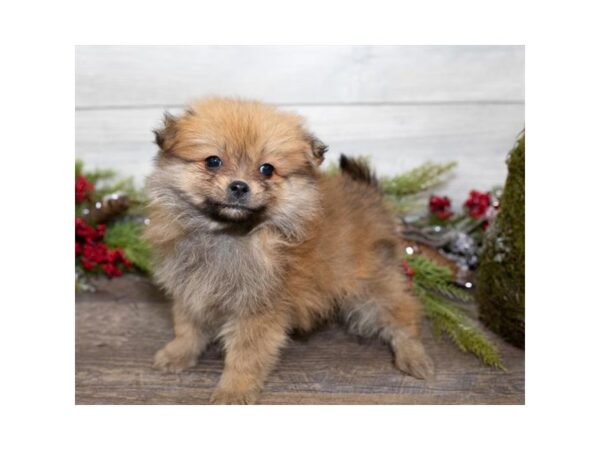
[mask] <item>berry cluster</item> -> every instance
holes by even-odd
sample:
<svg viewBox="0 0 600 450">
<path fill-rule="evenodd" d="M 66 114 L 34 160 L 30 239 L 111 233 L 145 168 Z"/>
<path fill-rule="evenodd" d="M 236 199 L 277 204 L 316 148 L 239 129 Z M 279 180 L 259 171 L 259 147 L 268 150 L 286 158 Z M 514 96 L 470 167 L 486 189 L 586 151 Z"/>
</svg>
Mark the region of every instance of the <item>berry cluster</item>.
<svg viewBox="0 0 600 450">
<path fill-rule="evenodd" d="M 470 191 L 468 199 L 464 202 L 463 206 L 467 215 L 474 219 L 478 219 L 484 217 L 491 205 L 492 201 L 491 195 L 488 193 L 487 193 L 474 190 Z M 436 216 L 440 220 L 445 220 L 452 216 L 453 212 L 451 210 L 451 202 L 449 198 L 445 196 L 431 196 L 429 200 L 429 210 L 431 214 Z"/>
<path fill-rule="evenodd" d="M 75 253 L 76 261 L 85 271 L 92 272 L 102 272 L 111 277 L 117 277 L 122 275 L 124 269 L 132 267 L 132 262 L 127 259 L 122 249 L 109 249 L 103 239 L 106 229 L 106 225 L 100 224 L 94 226 L 88 223 L 83 218 L 77 217 L 75 223 Z M 76 204 L 93 200 L 94 184 L 88 180 L 84 175 L 78 175 L 75 181 L 75 196 Z"/>
<path fill-rule="evenodd" d="M 490 194 L 473 190 L 470 192 L 469 197 L 464 203 L 464 207 L 468 215 L 474 219 L 478 219 L 484 216 L 490 206 L 491 200 Z"/>
<path fill-rule="evenodd" d="M 76 203 L 81 203 L 87 199 L 89 199 L 90 194 L 94 191 L 94 184 L 90 182 L 87 178 L 82 175 L 76 176 L 75 187 L 75 193 Z"/>
<path fill-rule="evenodd" d="M 100 269 L 109 277 L 117 277 L 122 275 L 124 269 L 132 267 L 132 262 L 127 259 L 122 249 L 109 249 L 103 241 L 103 237 L 106 229 L 106 225 L 100 224 L 95 227 L 89 224 L 80 218 L 76 218 L 75 225 L 75 250 L 76 260 L 79 261 L 84 270 L 89 271 Z"/>
<path fill-rule="evenodd" d="M 431 213 L 435 215 L 438 219 L 442 220 L 446 220 L 453 214 L 451 211 L 451 202 L 449 198 L 445 196 L 444 197 L 438 196 L 431 196 L 429 200 L 429 209 Z"/>
</svg>

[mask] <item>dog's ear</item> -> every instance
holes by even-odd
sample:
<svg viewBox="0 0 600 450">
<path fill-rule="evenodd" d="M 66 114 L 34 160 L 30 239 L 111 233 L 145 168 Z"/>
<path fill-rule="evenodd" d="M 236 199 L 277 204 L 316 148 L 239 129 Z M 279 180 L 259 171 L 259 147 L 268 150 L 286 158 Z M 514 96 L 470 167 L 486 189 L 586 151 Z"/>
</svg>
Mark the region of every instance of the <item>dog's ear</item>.
<svg viewBox="0 0 600 450">
<path fill-rule="evenodd" d="M 319 166 L 323 162 L 324 158 L 324 154 L 328 151 L 328 146 L 319 139 L 313 135 L 307 132 L 306 139 L 310 146 L 310 150 L 311 152 L 309 156 L 311 161 L 315 166 Z"/>
<path fill-rule="evenodd" d="M 153 130 L 155 137 L 155 143 L 164 151 L 169 151 L 173 146 L 176 140 L 177 130 L 177 118 L 171 114 L 165 111 L 162 127 Z"/>
</svg>

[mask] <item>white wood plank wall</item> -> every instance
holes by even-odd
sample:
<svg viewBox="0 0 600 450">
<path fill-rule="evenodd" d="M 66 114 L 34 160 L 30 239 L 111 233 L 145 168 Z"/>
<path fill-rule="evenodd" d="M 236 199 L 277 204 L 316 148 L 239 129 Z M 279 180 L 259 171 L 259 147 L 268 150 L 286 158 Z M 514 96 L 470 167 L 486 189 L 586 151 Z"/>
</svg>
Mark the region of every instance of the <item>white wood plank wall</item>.
<svg viewBox="0 0 600 450">
<path fill-rule="evenodd" d="M 329 161 L 337 160 L 340 153 L 370 156 L 380 174 L 395 174 L 427 161 L 457 161 L 459 165 L 454 177 L 439 190 L 461 203 L 471 188 L 486 189 L 503 182 L 506 175 L 505 158 L 517 135 L 524 126 L 524 46 L 343 46 L 296 47 L 278 46 L 166 46 L 76 46 L 76 155 L 90 167 L 112 167 L 127 175 L 133 175 L 140 184 L 149 172 L 155 150 L 151 130 L 158 125 L 164 111 L 178 112 L 189 101 L 205 95 L 232 95 L 262 100 L 305 115 L 311 130 L 330 146 Z"/>
</svg>

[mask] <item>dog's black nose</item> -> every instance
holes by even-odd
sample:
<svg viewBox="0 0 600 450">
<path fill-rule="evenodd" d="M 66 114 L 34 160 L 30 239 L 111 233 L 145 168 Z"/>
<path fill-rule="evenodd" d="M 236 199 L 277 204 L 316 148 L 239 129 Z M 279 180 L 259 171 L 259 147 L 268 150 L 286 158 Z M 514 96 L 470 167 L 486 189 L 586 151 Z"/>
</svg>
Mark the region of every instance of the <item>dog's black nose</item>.
<svg viewBox="0 0 600 450">
<path fill-rule="evenodd" d="M 237 180 L 231 183 L 228 188 L 229 189 L 229 193 L 232 197 L 236 199 L 240 199 L 248 193 L 250 189 L 247 183 Z"/>
</svg>

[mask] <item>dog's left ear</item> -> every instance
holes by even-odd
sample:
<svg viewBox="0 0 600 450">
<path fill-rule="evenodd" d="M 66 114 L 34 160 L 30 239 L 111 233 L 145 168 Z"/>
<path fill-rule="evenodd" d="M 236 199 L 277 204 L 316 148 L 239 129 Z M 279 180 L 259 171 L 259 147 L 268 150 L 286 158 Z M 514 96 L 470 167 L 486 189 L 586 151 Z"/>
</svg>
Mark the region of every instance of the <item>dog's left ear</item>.
<svg viewBox="0 0 600 450">
<path fill-rule="evenodd" d="M 307 132 L 306 138 L 310 146 L 311 152 L 311 161 L 315 166 L 319 166 L 323 162 L 324 158 L 324 154 L 328 151 L 328 146 L 321 141 L 321 140 L 317 138 L 313 135 Z"/>
<path fill-rule="evenodd" d="M 177 129 L 177 118 L 170 113 L 166 112 L 163 118 L 163 127 L 153 130 L 155 137 L 155 142 L 161 149 L 165 151 L 169 151 L 172 147 L 176 139 Z"/>
</svg>

